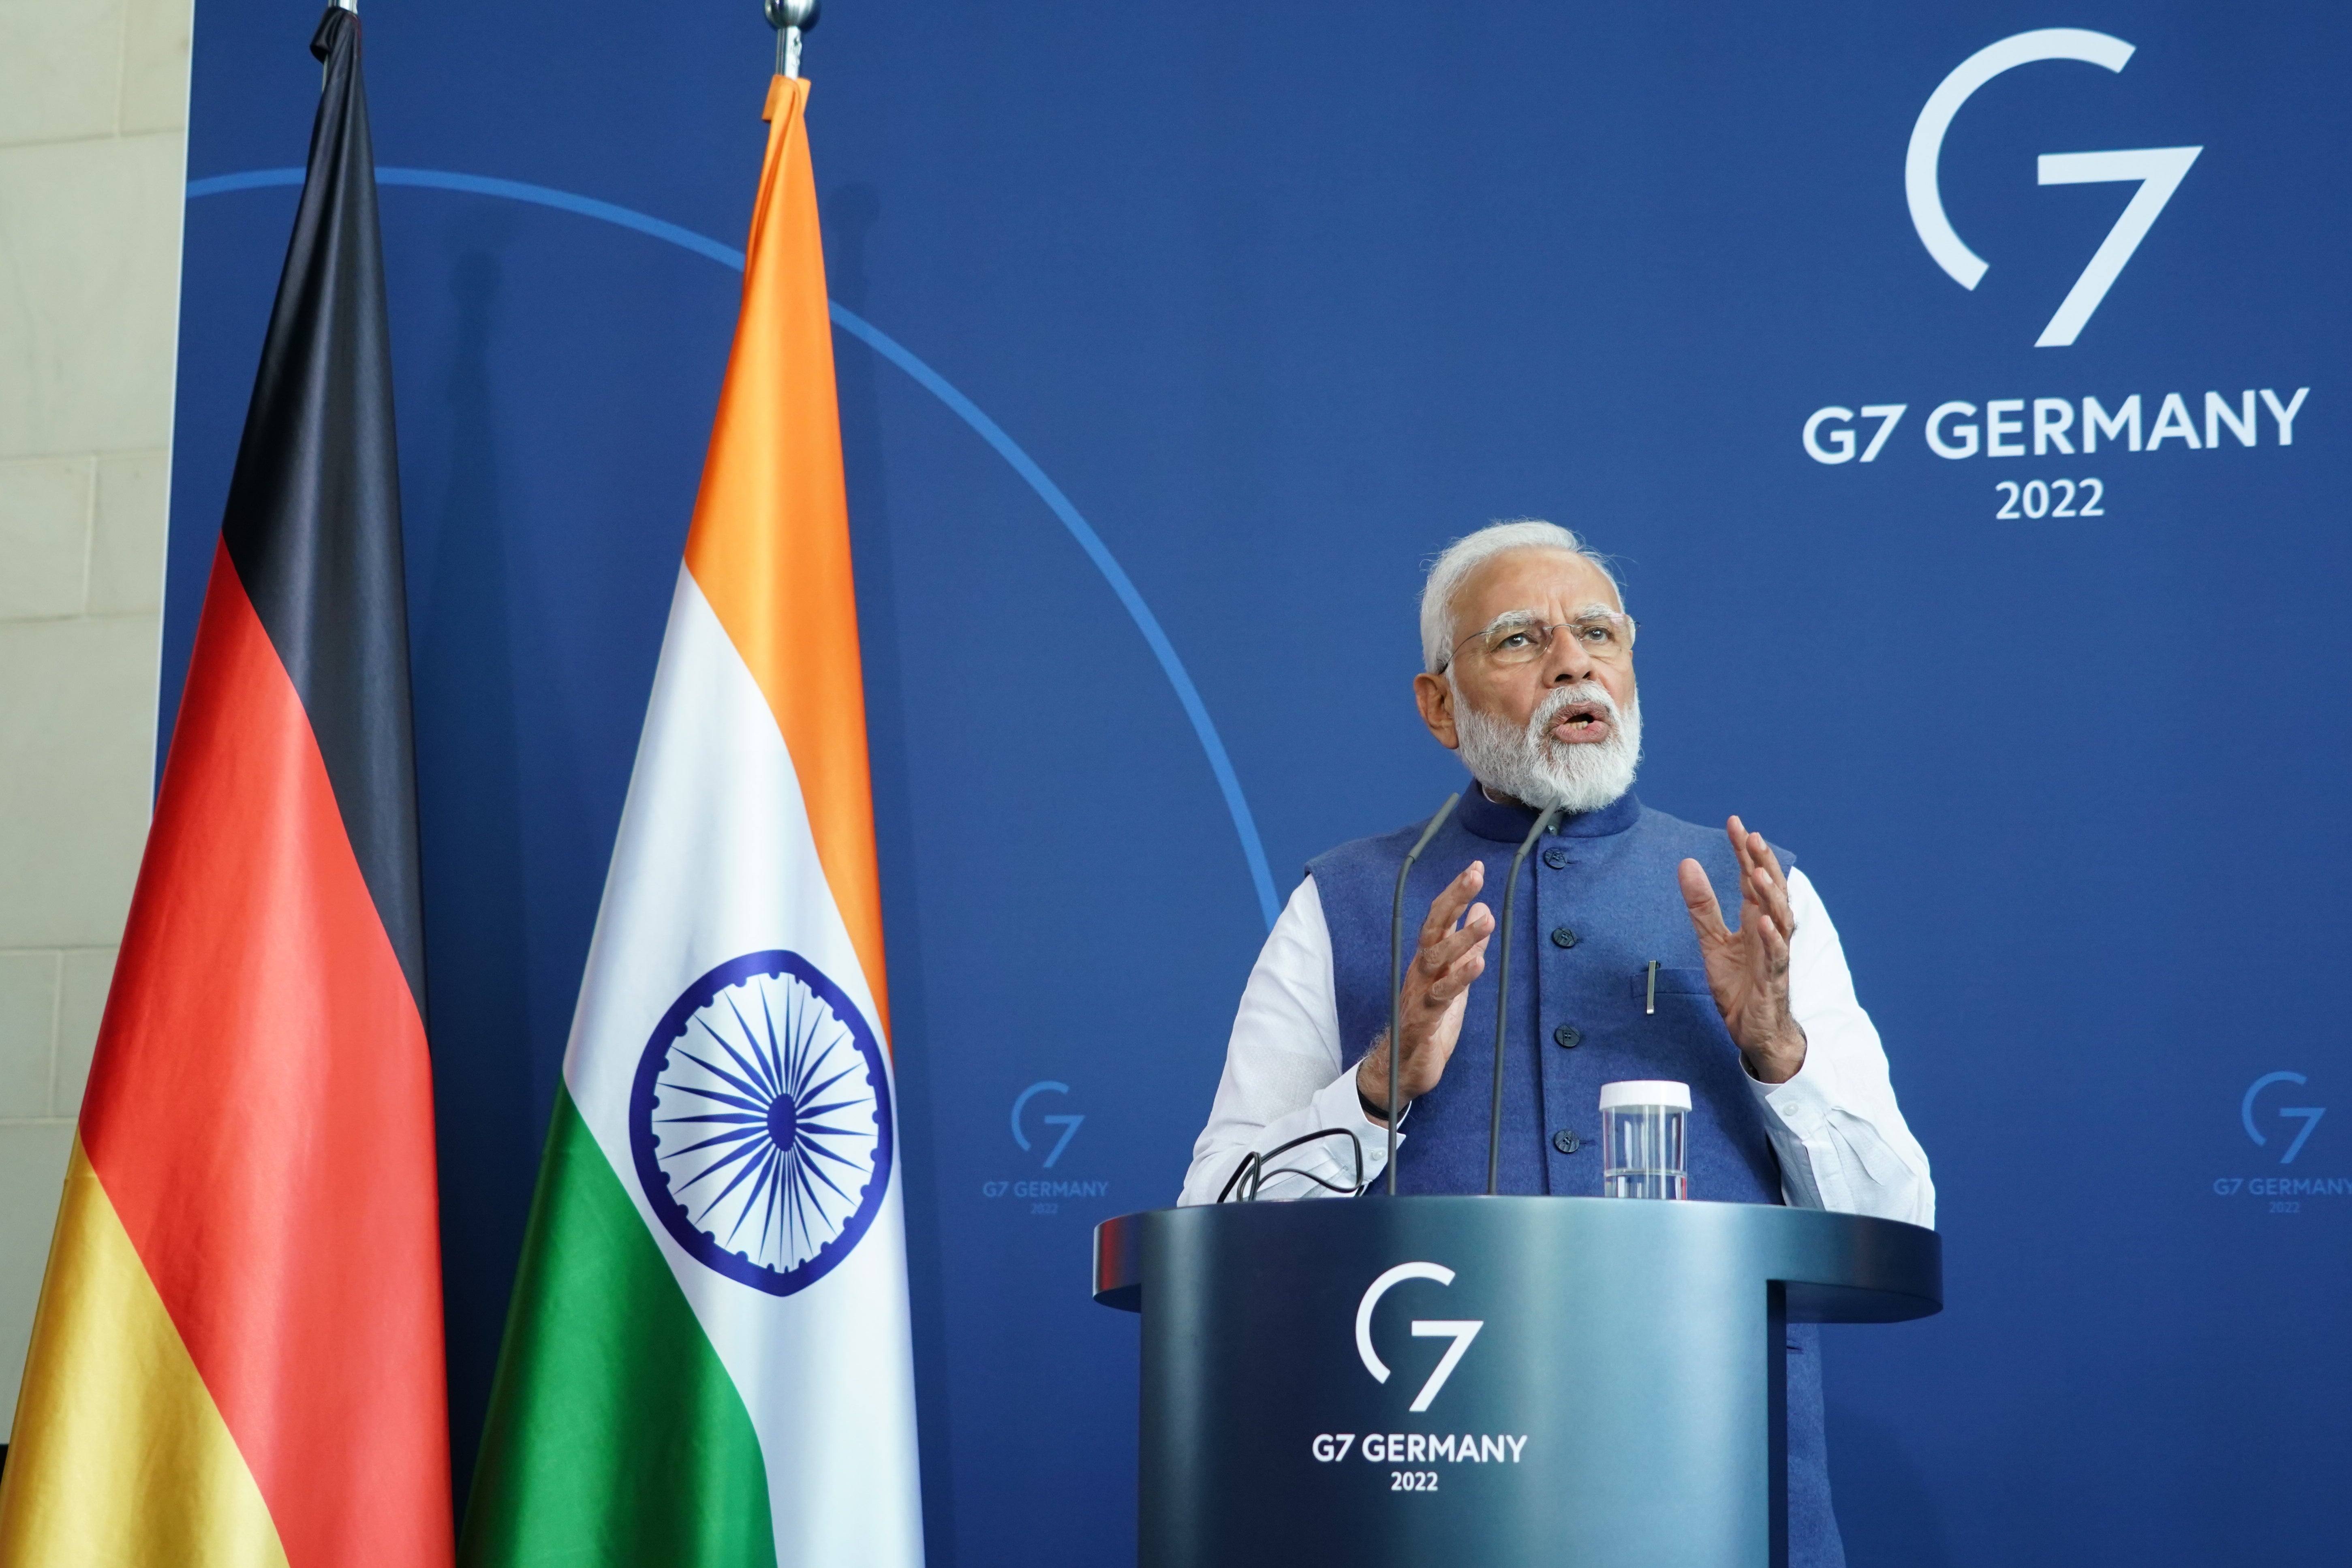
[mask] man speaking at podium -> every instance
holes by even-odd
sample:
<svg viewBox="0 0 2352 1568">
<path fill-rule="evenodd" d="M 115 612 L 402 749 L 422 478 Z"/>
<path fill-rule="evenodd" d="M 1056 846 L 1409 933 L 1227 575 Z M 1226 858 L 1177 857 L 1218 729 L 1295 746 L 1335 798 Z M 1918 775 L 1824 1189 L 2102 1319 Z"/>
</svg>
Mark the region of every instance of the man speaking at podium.
<svg viewBox="0 0 2352 1568">
<path fill-rule="evenodd" d="M 1934 1196 L 1927 1157 L 1900 1115 L 1878 1034 L 1857 1001 L 1834 927 L 1806 876 L 1734 816 L 1721 835 L 1643 806 L 1633 793 L 1642 723 L 1633 658 L 1635 627 L 1606 564 L 1568 529 L 1526 520 L 1492 525 L 1455 542 L 1430 568 L 1420 607 L 1423 670 L 1413 681 L 1422 720 L 1474 774 L 1459 805 L 1413 868 L 1405 896 L 1420 932 L 1402 987 L 1397 1191 L 1416 1194 L 1486 1191 L 1496 986 L 1480 986 L 1512 858 L 1545 807 L 1563 813 L 1526 863 L 1517 900 L 1498 1157 L 1500 1192 L 1598 1196 L 1602 1189 L 1597 1098 L 1605 1081 L 1672 1079 L 1690 1086 L 1685 1158 L 1691 1198 L 1814 1206 L 1933 1226 Z M 1265 1163 L 1261 1198 L 1349 1194 L 1381 1172 L 1387 1139 L 1391 922 L 1398 871 L 1423 828 L 1418 825 L 1340 846 L 1316 858 L 1267 939 L 1240 1002 L 1221 1083 L 1179 1201 L 1215 1202 L 1244 1159 L 1322 1132 Z M 1790 1329 L 1788 1484 L 1790 1563 L 1818 1568 L 1843 1562 L 1826 1488 L 1816 1331 L 1798 1324 Z"/>
</svg>

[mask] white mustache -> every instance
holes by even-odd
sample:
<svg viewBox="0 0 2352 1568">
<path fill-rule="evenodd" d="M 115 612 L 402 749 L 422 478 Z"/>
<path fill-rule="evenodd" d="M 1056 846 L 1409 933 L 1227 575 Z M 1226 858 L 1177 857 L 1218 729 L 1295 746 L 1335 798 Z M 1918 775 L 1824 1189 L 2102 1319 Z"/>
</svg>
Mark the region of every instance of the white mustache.
<svg viewBox="0 0 2352 1568">
<path fill-rule="evenodd" d="M 1549 741 L 1549 731 L 1560 714 L 1571 707 L 1591 706 L 1599 708 L 1615 733 L 1621 727 L 1621 717 L 1617 704 L 1606 689 L 1597 682 L 1589 680 L 1576 686 L 1559 689 L 1540 701 L 1530 721 L 1528 732 L 1531 742 Z"/>
</svg>

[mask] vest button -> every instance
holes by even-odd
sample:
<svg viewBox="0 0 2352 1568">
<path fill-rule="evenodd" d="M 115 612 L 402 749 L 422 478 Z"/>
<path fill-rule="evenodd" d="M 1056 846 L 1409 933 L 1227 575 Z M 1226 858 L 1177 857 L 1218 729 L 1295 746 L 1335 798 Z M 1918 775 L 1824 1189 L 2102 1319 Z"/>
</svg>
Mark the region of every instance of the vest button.
<svg viewBox="0 0 2352 1568">
<path fill-rule="evenodd" d="M 1555 1028 L 1554 1035 L 1556 1044 L 1562 1048 L 1575 1048 L 1580 1042 L 1580 1032 L 1569 1025 L 1563 1024 Z"/>
<path fill-rule="evenodd" d="M 1580 1148 L 1580 1142 L 1577 1134 L 1570 1131 L 1563 1129 L 1555 1132 L 1552 1139 L 1553 1145 L 1561 1154 L 1573 1154 Z"/>
<path fill-rule="evenodd" d="M 1563 949 L 1571 948 L 1576 944 L 1579 939 L 1573 930 L 1565 926 L 1555 927 L 1550 934 L 1550 939 L 1555 945 Z"/>
<path fill-rule="evenodd" d="M 1544 851 L 1542 858 L 1544 865 L 1553 869 L 1564 869 L 1570 863 L 1570 858 L 1566 851 L 1554 847 Z"/>
</svg>

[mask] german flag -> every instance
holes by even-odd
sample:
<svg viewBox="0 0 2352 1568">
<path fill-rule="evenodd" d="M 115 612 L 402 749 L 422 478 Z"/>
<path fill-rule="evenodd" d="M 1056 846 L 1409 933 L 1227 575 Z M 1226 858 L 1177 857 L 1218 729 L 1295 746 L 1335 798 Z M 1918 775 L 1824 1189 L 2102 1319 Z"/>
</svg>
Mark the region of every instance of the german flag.
<svg viewBox="0 0 2352 1568">
<path fill-rule="evenodd" d="M 72 1152 L 0 1496 L 0 1561 L 11 1564 L 445 1565 L 453 1558 L 434 1154 L 402 553 L 382 256 L 356 16 L 330 8 L 310 46 L 328 67 L 301 200 L 265 345 L 161 790 Z"/>
</svg>

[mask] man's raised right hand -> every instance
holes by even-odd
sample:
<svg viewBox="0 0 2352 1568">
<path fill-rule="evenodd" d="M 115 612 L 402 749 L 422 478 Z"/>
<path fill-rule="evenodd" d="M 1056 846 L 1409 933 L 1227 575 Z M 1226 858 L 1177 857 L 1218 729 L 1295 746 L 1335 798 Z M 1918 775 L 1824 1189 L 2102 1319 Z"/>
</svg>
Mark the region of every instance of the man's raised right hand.
<svg viewBox="0 0 2352 1568">
<path fill-rule="evenodd" d="M 1474 861 L 1437 895 L 1420 931 L 1417 949 L 1402 978 L 1402 1043 L 1398 1089 L 1400 1107 L 1434 1088 L 1456 1045 L 1469 986 L 1483 971 L 1486 951 L 1496 924 L 1488 907 L 1473 901 L 1484 884 L 1484 862 Z M 1357 1068 L 1357 1089 L 1376 1123 L 1383 1121 L 1388 1099 L 1389 1045 L 1385 1029 Z"/>
</svg>

